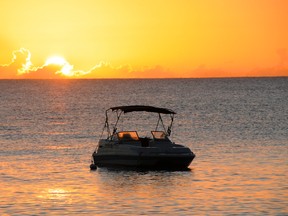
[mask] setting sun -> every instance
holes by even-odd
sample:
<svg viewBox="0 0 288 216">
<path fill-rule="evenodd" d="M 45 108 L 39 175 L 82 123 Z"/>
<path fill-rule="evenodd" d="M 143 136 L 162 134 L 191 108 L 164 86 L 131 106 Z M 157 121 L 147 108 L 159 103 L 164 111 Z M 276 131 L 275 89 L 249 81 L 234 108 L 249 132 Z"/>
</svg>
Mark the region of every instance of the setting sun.
<svg viewBox="0 0 288 216">
<path fill-rule="evenodd" d="M 61 66 L 61 70 L 58 72 L 60 72 L 64 75 L 67 76 L 72 76 L 75 74 L 72 72 L 73 66 L 68 63 L 65 59 L 66 58 L 64 58 L 60 56 L 51 56 L 53 57 L 49 57 L 46 61 L 44 65 L 44 66 L 53 65 Z"/>
<path fill-rule="evenodd" d="M 56 65 L 63 65 L 68 61 L 64 60 L 66 59 L 60 56 L 53 56 L 51 57 L 50 57 L 46 60 L 45 65 L 55 64 Z"/>
</svg>

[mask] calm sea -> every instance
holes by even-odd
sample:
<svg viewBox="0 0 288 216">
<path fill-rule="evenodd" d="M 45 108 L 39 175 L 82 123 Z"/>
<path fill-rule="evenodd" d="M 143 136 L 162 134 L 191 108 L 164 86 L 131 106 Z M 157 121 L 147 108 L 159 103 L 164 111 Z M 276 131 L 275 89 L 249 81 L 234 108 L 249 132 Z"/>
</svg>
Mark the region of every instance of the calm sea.
<svg viewBox="0 0 288 216">
<path fill-rule="evenodd" d="M 288 215 L 288 78 L 249 78 L 244 79 L 178 79 L 154 80 L 0 80 L 0 215 L 156 215 L 160 214 L 167 215 Z M 124 170 L 108 170 L 104 168 L 91 172 L 89 168 L 91 155 L 102 131 L 105 119 L 104 112 L 108 107 L 133 104 L 150 105 L 169 108 L 176 111 L 171 140 L 189 146 L 197 156 L 190 167 L 191 171 L 179 172 L 155 171 L 140 172 Z M 158 122 L 151 118 L 152 128 Z"/>
</svg>

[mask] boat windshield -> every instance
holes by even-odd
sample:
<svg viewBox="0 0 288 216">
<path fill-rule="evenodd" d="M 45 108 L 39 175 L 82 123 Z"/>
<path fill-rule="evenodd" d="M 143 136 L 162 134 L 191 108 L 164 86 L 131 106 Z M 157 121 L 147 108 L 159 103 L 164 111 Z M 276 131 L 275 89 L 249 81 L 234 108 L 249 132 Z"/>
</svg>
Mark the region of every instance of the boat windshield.
<svg viewBox="0 0 288 216">
<path fill-rule="evenodd" d="M 118 139 L 122 141 L 139 141 L 139 139 L 138 135 L 136 131 L 125 131 L 121 132 L 118 132 Z"/>
<path fill-rule="evenodd" d="M 167 140 L 168 139 L 166 134 L 162 131 L 151 131 L 152 134 L 154 139 L 161 140 Z"/>
</svg>

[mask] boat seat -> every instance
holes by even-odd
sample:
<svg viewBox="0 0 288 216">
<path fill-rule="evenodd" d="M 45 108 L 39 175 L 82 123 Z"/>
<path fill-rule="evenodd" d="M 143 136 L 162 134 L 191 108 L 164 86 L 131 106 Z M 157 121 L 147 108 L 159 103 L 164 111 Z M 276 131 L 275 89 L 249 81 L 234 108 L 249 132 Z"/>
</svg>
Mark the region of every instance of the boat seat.
<svg viewBox="0 0 288 216">
<path fill-rule="evenodd" d="M 136 132 L 120 132 L 119 131 L 118 136 L 119 143 L 132 142 L 139 141 L 139 138 Z"/>
</svg>

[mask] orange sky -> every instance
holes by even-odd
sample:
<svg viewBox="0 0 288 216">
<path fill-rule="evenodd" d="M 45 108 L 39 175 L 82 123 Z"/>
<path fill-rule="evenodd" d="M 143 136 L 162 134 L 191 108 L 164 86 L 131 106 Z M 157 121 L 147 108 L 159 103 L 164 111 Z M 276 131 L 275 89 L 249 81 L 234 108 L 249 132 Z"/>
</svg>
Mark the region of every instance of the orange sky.
<svg viewBox="0 0 288 216">
<path fill-rule="evenodd" d="M 210 77 L 269 76 L 288 76 L 288 0 L 282 0 L 147 0 L 83 0 L 79 1 L 61 0 L 13 0 L 0 2 L 0 78 L 129 78 Z"/>
</svg>

